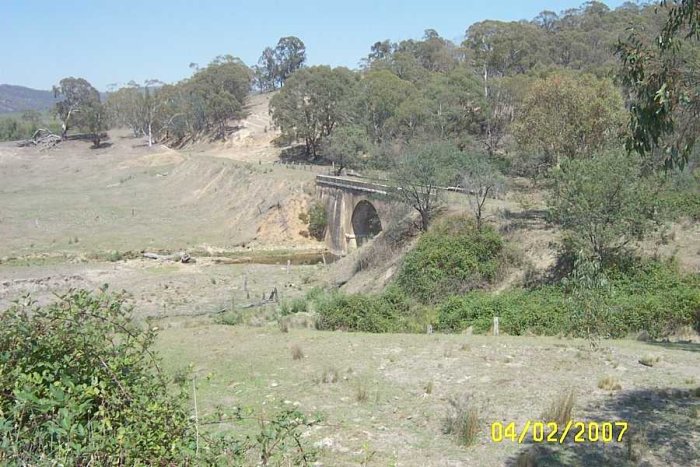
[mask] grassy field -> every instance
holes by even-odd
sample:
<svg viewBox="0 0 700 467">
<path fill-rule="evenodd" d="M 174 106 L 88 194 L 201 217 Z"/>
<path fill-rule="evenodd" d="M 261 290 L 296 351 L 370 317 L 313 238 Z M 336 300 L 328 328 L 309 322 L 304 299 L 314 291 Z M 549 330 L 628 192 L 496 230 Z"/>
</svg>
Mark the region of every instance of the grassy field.
<svg viewBox="0 0 700 467">
<path fill-rule="evenodd" d="M 552 338 L 450 335 L 380 335 L 293 329 L 286 333 L 271 325 L 258 327 L 216 325 L 189 321 L 184 327 L 171 323 L 161 332 L 158 346 L 168 370 L 175 372 L 191 363 L 198 382 L 198 400 L 201 418 L 219 411 L 230 413 L 234 407 L 250 407 L 258 413 L 272 413 L 277 408 L 293 405 L 309 415 L 319 413 L 324 421 L 305 435 L 308 443 L 319 448 L 322 465 L 516 465 L 521 455 L 537 456 L 541 465 L 659 465 L 690 465 L 700 457 L 700 396 L 697 370 L 700 359 L 700 344 L 652 344 L 634 341 L 604 341 L 602 350 L 591 352 L 586 341 Z M 490 423 L 515 421 L 521 427 L 528 420 L 537 419 L 566 390 L 574 391 L 573 419 L 585 421 L 629 421 L 628 442 L 553 445 L 510 442 L 493 443 L 489 438 Z M 476 443 L 466 448 L 442 431 L 450 399 L 467 397 L 480 418 Z M 223 424 L 206 426 L 212 430 L 232 428 Z M 292 354 L 300 350 L 304 357 L 295 361 Z M 641 364 L 639 360 L 654 362 L 652 368 Z"/>
</svg>

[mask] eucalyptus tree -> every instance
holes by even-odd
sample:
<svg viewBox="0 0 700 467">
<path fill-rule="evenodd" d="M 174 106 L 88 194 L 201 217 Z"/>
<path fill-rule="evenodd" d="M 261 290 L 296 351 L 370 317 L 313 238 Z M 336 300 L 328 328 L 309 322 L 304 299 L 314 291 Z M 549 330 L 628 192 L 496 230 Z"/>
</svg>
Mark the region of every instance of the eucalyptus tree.
<svg viewBox="0 0 700 467">
<path fill-rule="evenodd" d="M 82 78 L 67 77 L 61 80 L 58 85 L 53 87 L 54 97 L 62 99 L 55 104 L 54 112 L 56 116 L 60 121 L 62 128 L 62 138 L 65 138 L 69 129 L 74 126 L 80 126 L 84 125 L 85 121 L 84 115 L 86 108 L 100 102 L 100 94 L 88 81 Z"/>
<path fill-rule="evenodd" d="M 305 146 L 306 154 L 315 160 L 319 158 L 319 148 L 323 140 L 331 135 L 336 126 L 351 120 L 352 116 L 351 100 L 354 96 L 357 82 L 357 75 L 346 68 L 340 67 L 332 69 L 327 66 L 315 66 L 298 70 L 287 81 L 284 87 L 270 100 L 270 110 L 273 122 L 287 138 L 294 140 L 302 140 Z"/>
</svg>

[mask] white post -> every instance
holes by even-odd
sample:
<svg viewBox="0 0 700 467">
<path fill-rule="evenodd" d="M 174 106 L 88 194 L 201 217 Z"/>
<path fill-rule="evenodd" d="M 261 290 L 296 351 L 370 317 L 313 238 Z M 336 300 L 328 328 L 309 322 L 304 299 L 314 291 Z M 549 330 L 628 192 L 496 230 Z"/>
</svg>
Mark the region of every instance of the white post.
<svg viewBox="0 0 700 467">
<path fill-rule="evenodd" d="M 288 275 L 290 271 L 290 266 L 291 262 L 289 258 L 287 261 L 286 272 Z"/>
<path fill-rule="evenodd" d="M 498 336 L 499 334 L 499 317 L 494 317 L 493 326 L 493 334 L 494 336 Z"/>
</svg>

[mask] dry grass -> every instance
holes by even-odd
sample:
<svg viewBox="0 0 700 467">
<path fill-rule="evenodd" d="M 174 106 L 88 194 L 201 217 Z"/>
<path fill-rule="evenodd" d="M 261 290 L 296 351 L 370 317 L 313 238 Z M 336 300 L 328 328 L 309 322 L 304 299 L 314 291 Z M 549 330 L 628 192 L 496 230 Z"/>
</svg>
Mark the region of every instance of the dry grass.
<svg viewBox="0 0 700 467">
<path fill-rule="evenodd" d="M 296 344 L 292 346 L 290 350 L 293 360 L 299 360 L 303 359 L 305 355 L 304 354 L 302 349 L 300 345 Z"/>
<path fill-rule="evenodd" d="M 597 385 L 599 389 L 607 390 L 611 391 L 620 390 L 621 386 L 617 379 L 611 376 L 605 376 L 599 380 Z"/>
<path fill-rule="evenodd" d="M 560 426 L 565 426 L 572 417 L 572 412 L 575 401 L 575 394 L 572 388 L 559 394 L 543 414 L 541 418 L 546 422 L 554 421 Z"/>
<path fill-rule="evenodd" d="M 339 373 L 337 369 L 333 367 L 324 369 L 319 380 L 320 383 L 328 384 L 335 383 L 339 380 Z"/>
<path fill-rule="evenodd" d="M 449 407 L 445 418 L 443 431 L 454 436 L 459 444 L 466 446 L 474 444 L 480 431 L 481 422 L 478 410 L 468 395 L 464 395 L 460 397 L 451 397 L 448 399 Z"/>
<path fill-rule="evenodd" d="M 681 460 L 700 452 L 691 437 L 683 450 L 665 451 L 664 434 L 683 429 L 684 436 L 697 421 L 688 410 L 698 399 L 674 399 L 669 402 L 680 410 L 668 412 L 672 405 L 643 398 L 645 389 L 657 389 L 667 383 L 686 392 L 699 386 L 682 384 L 696 375 L 698 353 L 675 348 L 653 350 L 637 340 L 606 341 L 625 373 L 618 373 L 598 354 L 583 360 L 575 358 L 577 347 L 585 347 L 586 341 L 575 339 L 560 340 L 554 337 L 524 337 L 502 336 L 496 344 L 490 336 L 378 334 L 330 332 L 294 328 L 284 335 L 271 323 L 266 327 L 200 325 L 195 331 L 173 326 L 159 333 L 157 350 L 163 355 L 166 372 L 193 360 L 198 374 L 214 373 L 213 379 L 197 389 L 201 413 L 212 414 L 216 404 L 230 404 L 233 398 L 241 407 L 259 407 L 262 400 L 268 413 L 293 405 L 307 415 L 318 413 L 326 419 L 323 426 L 308 432 L 308 443 L 322 445 L 318 460 L 325 465 L 359 465 L 363 452 L 375 452 L 371 465 L 471 465 L 489 467 L 515 464 L 518 454 L 527 447 L 508 442 L 492 443 L 488 425 L 495 420 L 526 420 L 538 416 L 560 392 L 576 381 L 576 399 L 572 414 L 577 420 L 621 419 L 616 411 L 640 406 L 628 414 L 630 426 L 655 424 L 647 439 L 650 449 L 659 448 L 657 454 L 645 450 L 643 460 L 650 460 L 652 465 L 689 465 Z M 477 438 L 470 448 L 463 447 L 453 435 L 442 435 L 448 405 L 447 396 L 468 391 L 482 421 Z M 612 446 L 595 443 L 581 453 L 581 465 L 600 465 L 597 449 L 620 451 L 620 464 L 624 464 L 624 444 Z M 619 378 L 625 390 L 608 395 L 596 387 L 598 380 L 608 374 Z M 647 354 L 660 355 L 665 364 L 663 374 L 636 363 L 639 357 Z M 338 369 L 338 383 L 320 383 L 325 370 Z M 293 362 L 289 347 L 299 343 L 307 357 Z M 552 446 L 537 446 L 538 462 L 552 460 L 547 448 Z M 443 359 L 442 350 L 451 345 L 455 358 Z M 514 363 L 506 366 L 501 363 L 505 355 L 515 356 Z M 458 351 L 464 342 L 470 343 L 471 352 Z M 641 391 L 636 402 L 627 392 Z M 426 395 L 425 387 L 432 381 L 432 394 Z M 605 411 L 608 403 L 614 412 Z"/>
<path fill-rule="evenodd" d="M 360 403 L 368 401 L 369 397 L 369 391 L 365 382 L 360 380 L 357 384 L 355 392 L 355 400 Z"/>
</svg>

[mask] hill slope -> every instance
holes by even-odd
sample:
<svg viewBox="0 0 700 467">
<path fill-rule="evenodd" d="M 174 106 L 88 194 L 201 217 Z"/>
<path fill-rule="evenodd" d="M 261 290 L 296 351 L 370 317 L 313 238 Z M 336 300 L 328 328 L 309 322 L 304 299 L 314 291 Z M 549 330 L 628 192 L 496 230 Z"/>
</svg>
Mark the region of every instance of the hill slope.
<svg viewBox="0 0 700 467">
<path fill-rule="evenodd" d="M 42 111 L 47 110 L 53 106 L 57 100 L 51 91 L 31 89 L 26 87 L 4 84 L 0 84 L 0 114 L 4 113 L 19 112 L 29 110 L 33 110 Z"/>
</svg>

